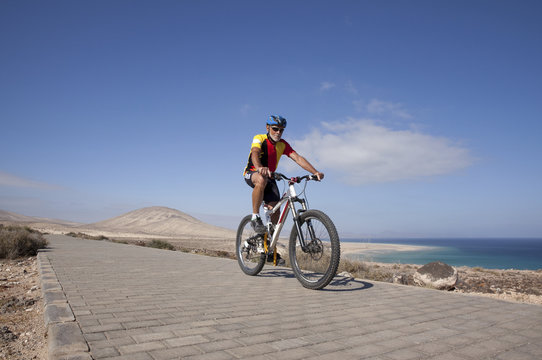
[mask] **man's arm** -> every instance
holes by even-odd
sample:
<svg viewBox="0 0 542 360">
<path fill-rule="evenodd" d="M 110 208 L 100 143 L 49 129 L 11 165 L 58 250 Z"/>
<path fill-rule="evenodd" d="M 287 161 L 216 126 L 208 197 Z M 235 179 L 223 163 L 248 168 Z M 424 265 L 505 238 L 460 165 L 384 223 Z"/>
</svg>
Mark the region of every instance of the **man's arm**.
<svg viewBox="0 0 542 360">
<path fill-rule="evenodd" d="M 302 156 L 295 152 L 291 153 L 289 157 L 293 160 L 300 166 L 305 170 L 318 177 L 318 180 L 322 180 L 324 178 L 324 174 L 318 171 L 314 168 L 312 164 Z"/>
<path fill-rule="evenodd" d="M 255 168 L 258 173 L 265 177 L 271 177 L 271 172 L 268 167 L 263 167 L 260 161 L 261 149 L 262 148 L 256 147 L 252 147 L 251 150 L 251 159 L 253 164 Z"/>
</svg>

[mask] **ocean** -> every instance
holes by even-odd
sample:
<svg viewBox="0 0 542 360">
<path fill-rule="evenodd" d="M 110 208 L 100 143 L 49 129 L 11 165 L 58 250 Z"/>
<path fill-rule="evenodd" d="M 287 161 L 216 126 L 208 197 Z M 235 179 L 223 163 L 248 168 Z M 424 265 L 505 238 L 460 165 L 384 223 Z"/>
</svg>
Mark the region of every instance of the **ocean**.
<svg viewBox="0 0 542 360">
<path fill-rule="evenodd" d="M 459 266 L 480 267 L 490 269 L 514 269 L 533 270 L 542 269 L 542 239 L 469 239 L 464 238 L 460 239 L 341 239 L 341 242 L 411 245 L 431 247 L 420 251 L 400 251 L 372 252 L 349 255 L 347 257 L 368 261 L 389 263 L 417 264 L 421 265 L 435 261 L 440 261 L 453 266 Z"/>
</svg>

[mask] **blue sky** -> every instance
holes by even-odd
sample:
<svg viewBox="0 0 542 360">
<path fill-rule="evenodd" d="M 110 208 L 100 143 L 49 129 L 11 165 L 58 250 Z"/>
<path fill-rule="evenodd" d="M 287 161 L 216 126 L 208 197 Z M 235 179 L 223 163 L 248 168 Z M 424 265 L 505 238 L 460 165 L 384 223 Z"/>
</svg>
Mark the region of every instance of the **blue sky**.
<svg viewBox="0 0 542 360">
<path fill-rule="evenodd" d="M 175 208 L 216 224 L 235 227 L 240 217 L 251 211 L 250 190 L 241 177 L 253 135 L 264 132 L 266 117 L 278 113 L 289 119 L 284 138 L 327 176 L 322 183 L 311 183 L 307 190 L 311 206 L 329 213 L 343 236 L 381 237 L 542 237 L 542 123 L 542 23 L 539 18 L 541 1 L 295 1 L 0 1 L 0 209 L 30 215 L 84 222 L 103 220 L 141 207 L 159 205 Z M 284 157 L 279 168 L 288 174 L 303 174 Z"/>
</svg>

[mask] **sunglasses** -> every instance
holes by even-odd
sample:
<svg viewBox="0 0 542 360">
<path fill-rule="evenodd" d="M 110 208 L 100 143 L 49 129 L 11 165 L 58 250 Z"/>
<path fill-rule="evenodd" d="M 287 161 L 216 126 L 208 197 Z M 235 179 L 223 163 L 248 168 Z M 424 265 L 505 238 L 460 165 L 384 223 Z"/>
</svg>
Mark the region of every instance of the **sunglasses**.
<svg viewBox="0 0 542 360">
<path fill-rule="evenodd" d="M 275 127 L 271 127 L 271 129 L 275 132 L 283 132 L 284 130 L 284 128 Z"/>
</svg>

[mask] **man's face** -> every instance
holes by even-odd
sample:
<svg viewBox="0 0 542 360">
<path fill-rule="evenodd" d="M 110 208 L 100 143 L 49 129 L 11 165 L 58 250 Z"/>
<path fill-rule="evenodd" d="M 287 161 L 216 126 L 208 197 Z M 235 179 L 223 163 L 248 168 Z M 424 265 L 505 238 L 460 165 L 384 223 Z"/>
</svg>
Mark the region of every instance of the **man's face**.
<svg viewBox="0 0 542 360">
<path fill-rule="evenodd" d="M 284 128 L 280 126 L 276 125 L 267 125 L 267 130 L 272 140 L 276 142 L 280 141 L 281 138 L 284 130 Z"/>
</svg>

